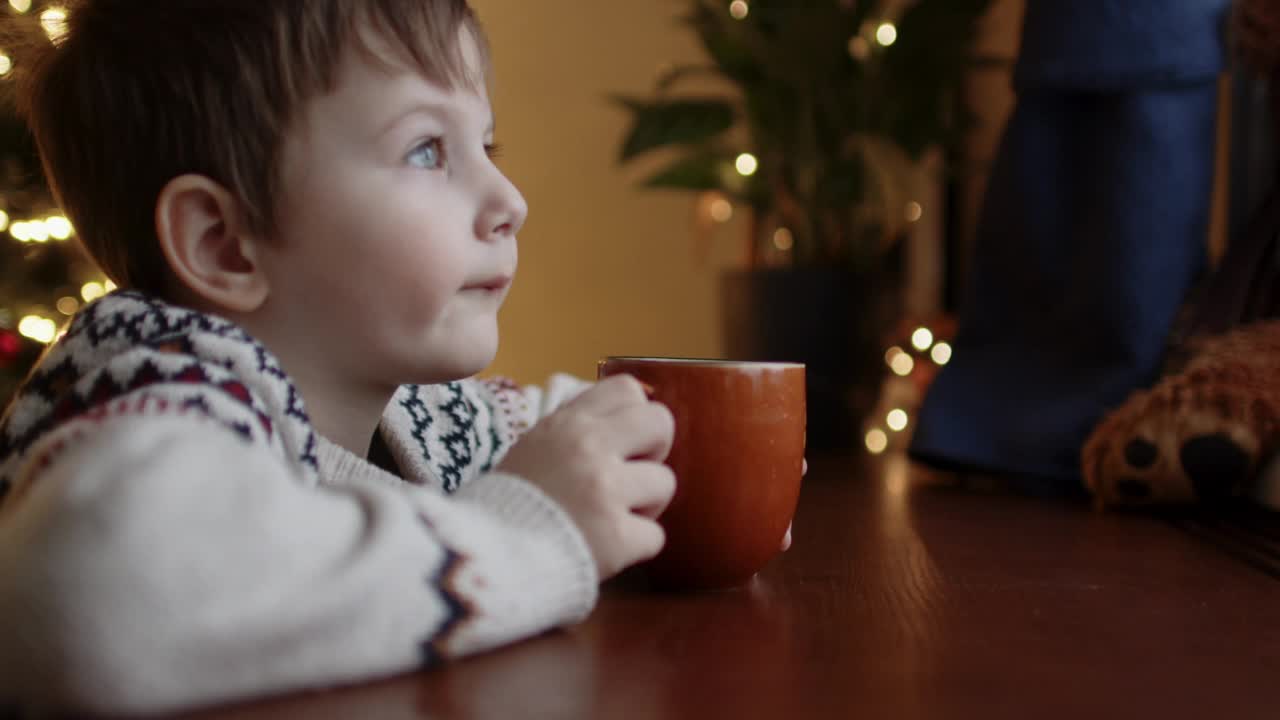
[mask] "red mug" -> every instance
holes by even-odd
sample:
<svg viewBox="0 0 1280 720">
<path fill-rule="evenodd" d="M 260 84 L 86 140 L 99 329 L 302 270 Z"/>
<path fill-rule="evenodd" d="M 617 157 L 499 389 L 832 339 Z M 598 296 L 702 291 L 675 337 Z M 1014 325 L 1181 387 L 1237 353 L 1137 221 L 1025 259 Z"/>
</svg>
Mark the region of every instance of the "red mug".
<svg viewBox="0 0 1280 720">
<path fill-rule="evenodd" d="M 669 407 L 675 418 L 675 440 L 666 462 L 675 472 L 677 485 L 673 500 L 658 520 L 666 532 L 666 544 L 659 556 L 644 564 L 645 574 L 658 586 L 681 589 L 727 588 L 745 583 L 780 551 L 782 540 L 797 505 L 803 470 L 806 416 L 804 364 L 795 363 L 636 357 L 607 357 L 598 363 L 598 377 L 628 373 L 651 388 L 651 398 Z"/>
</svg>

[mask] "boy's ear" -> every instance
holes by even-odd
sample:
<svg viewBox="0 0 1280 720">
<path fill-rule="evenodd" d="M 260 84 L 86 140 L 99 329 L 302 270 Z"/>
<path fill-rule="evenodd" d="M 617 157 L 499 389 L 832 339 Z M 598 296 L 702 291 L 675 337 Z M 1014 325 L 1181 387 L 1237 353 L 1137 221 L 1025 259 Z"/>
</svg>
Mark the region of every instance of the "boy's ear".
<svg viewBox="0 0 1280 720">
<path fill-rule="evenodd" d="M 259 250 L 254 238 L 245 227 L 239 203 L 224 187 L 206 176 L 187 174 L 172 179 L 160 192 L 156 205 L 156 231 L 162 251 L 175 277 L 192 292 L 224 309 L 240 312 L 250 312 L 261 306 L 269 294 L 269 284 L 256 255 Z"/>
</svg>

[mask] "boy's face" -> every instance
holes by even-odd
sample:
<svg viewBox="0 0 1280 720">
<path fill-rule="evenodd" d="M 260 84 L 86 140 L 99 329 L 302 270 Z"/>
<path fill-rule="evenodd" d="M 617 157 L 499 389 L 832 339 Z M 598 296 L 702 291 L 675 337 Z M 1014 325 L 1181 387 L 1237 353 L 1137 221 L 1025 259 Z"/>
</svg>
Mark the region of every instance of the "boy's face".
<svg viewBox="0 0 1280 720">
<path fill-rule="evenodd" d="M 524 198 L 490 160 L 494 119 L 484 87 L 446 90 L 405 66 L 390 72 L 354 53 L 347 53 L 334 93 L 313 99 L 285 143 L 276 218 L 279 236 L 264 245 L 263 267 L 272 285 L 267 307 L 277 342 L 287 345 L 286 361 L 311 363 L 312 368 L 289 368 L 291 372 L 307 371 L 319 378 L 377 386 L 446 381 L 476 374 L 492 361 L 498 342 L 497 314 L 517 267 L 516 233 L 528 214 Z M 462 32 L 464 50 L 476 77 L 480 77 L 478 53 L 469 34 Z"/>
</svg>

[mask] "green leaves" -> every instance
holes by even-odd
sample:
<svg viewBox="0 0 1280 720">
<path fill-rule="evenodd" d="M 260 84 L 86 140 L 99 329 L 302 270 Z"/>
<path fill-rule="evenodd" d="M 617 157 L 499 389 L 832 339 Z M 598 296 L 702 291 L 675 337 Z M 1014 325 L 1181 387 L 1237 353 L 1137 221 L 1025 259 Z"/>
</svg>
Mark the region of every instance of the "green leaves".
<svg viewBox="0 0 1280 720">
<path fill-rule="evenodd" d="M 683 99 L 647 101 L 618 96 L 614 99 L 632 113 L 632 124 L 622 146 L 620 161 L 627 161 L 642 153 L 658 148 L 674 145 L 695 145 L 712 139 L 730 128 L 734 124 L 735 115 L 732 104 L 724 99 Z"/>
<path fill-rule="evenodd" d="M 722 189 L 725 170 L 730 162 L 727 158 L 713 153 L 697 152 L 680 158 L 648 178 L 643 183 L 644 187 L 653 188 L 700 191 Z"/>
<path fill-rule="evenodd" d="M 681 0 L 683 26 L 699 41 L 706 59 L 678 65 L 658 77 L 649 96 L 612 98 L 628 112 L 631 123 L 620 148 L 621 164 L 660 147 L 680 150 L 664 166 L 640 182 L 643 187 L 689 191 L 718 190 L 753 208 L 763 223 L 785 223 L 795 232 L 794 262 L 876 256 L 887 237 L 898 237 L 904 223 L 904 205 L 920 194 L 920 160 L 934 147 L 945 151 L 961 137 L 969 117 L 960 97 L 964 76 L 977 60 L 972 46 L 978 22 L 993 0 L 916 0 L 904 4 L 865 0 L 749 0 L 749 13 L 731 13 L 729 0 Z M 759 160 L 759 170 L 748 178 L 733 171 L 733 158 L 748 151 Z M 687 80 L 711 77 L 711 89 L 676 93 Z M 875 30 L 888 22 L 896 28 L 896 42 L 878 43 Z M 724 97 L 715 97 L 717 89 L 726 85 Z"/>
</svg>

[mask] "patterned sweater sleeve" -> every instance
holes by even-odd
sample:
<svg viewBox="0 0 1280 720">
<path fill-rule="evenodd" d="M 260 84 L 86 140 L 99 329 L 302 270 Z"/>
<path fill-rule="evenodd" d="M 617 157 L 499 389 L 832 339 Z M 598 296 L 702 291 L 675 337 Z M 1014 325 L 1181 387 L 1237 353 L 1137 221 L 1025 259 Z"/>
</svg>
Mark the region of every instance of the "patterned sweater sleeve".
<svg viewBox="0 0 1280 720">
<path fill-rule="evenodd" d="M 583 618 L 594 604 L 597 582 L 590 552 L 567 516 L 537 489 L 515 478 L 491 472 L 454 497 L 402 483 L 334 445 L 320 442 L 321 470 L 334 482 L 319 486 L 303 482 L 281 456 L 200 416 L 149 416 L 143 413 L 99 423 L 71 422 L 34 447 L 0 513 L 0 615 L 7 629 L 0 647 L 0 699 L 112 714 L 157 713 L 299 689 L 362 681 L 414 669 L 505 643 Z"/>
<path fill-rule="evenodd" d="M 555 374 L 543 385 L 520 386 L 505 378 L 473 379 L 437 385 L 407 385 L 400 388 L 384 413 L 381 426 L 381 436 L 405 480 L 413 484 L 435 487 L 451 494 L 474 479 L 491 472 L 525 431 L 588 388 L 590 383 L 566 374 Z"/>
<path fill-rule="evenodd" d="M 503 441 L 494 444 L 493 452 L 485 459 L 484 467 L 496 466 L 522 433 L 588 388 L 591 384 L 570 374 L 553 374 L 544 385 L 519 385 L 507 378 L 497 377 L 474 381 L 473 391 L 478 399 L 478 414 L 482 422 L 497 428 Z"/>
</svg>

